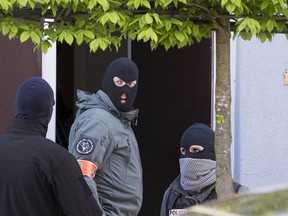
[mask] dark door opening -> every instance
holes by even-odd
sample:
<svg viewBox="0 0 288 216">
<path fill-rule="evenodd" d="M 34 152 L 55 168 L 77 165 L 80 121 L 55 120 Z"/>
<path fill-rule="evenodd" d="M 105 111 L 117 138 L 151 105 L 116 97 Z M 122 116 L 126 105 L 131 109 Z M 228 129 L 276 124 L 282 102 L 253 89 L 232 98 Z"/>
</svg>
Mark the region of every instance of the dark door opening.
<svg viewBox="0 0 288 216">
<path fill-rule="evenodd" d="M 155 51 L 151 51 L 147 44 L 132 42 L 132 59 L 138 65 L 140 73 L 138 94 L 134 106 L 140 109 L 138 123 L 134 130 L 139 144 L 144 176 L 144 193 L 143 204 L 139 216 L 159 215 L 163 195 L 165 190 L 179 173 L 178 163 L 179 149 L 179 142 L 182 134 L 187 127 L 196 122 L 201 122 L 210 125 L 211 113 L 211 39 L 179 50 L 174 48 L 168 52 L 160 47 Z M 62 100 L 62 105 L 57 108 L 57 131 L 65 130 L 64 136 L 57 136 L 62 143 L 66 145 L 70 126 L 74 119 L 75 113 L 75 97 L 76 89 L 80 89 L 94 92 L 99 89 L 103 74 L 106 68 L 111 61 L 120 56 L 127 56 L 127 47 L 122 48 L 117 54 L 109 52 L 89 53 L 89 47 L 70 47 L 59 43 L 57 55 L 57 101 Z"/>
<path fill-rule="evenodd" d="M 135 129 L 136 136 L 138 140 L 139 144 L 142 161 L 144 180 L 144 195 L 142 208 L 139 215 L 144 216 L 150 215 L 155 216 L 159 215 L 163 195 L 166 189 L 179 174 L 179 168 L 178 164 L 180 139 L 185 129 L 195 122 L 201 122 L 209 125 L 211 116 L 211 40 L 206 40 L 198 44 L 179 50 L 174 48 L 168 52 L 160 48 L 155 51 L 151 51 L 148 45 L 137 43 L 132 43 L 132 58 L 137 64 L 140 69 L 139 91 L 136 101 L 136 105 L 140 110 L 139 114 L 138 125 Z"/>
</svg>

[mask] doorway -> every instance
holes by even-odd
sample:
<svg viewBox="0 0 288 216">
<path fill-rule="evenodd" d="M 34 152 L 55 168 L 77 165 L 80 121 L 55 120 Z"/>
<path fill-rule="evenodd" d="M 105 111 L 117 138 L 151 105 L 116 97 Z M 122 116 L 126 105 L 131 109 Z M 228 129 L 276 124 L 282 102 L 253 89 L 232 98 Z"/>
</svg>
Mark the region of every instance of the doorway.
<svg viewBox="0 0 288 216">
<path fill-rule="evenodd" d="M 178 162 L 180 139 L 185 129 L 195 122 L 201 122 L 210 126 L 211 114 L 211 86 L 212 81 L 211 50 L 212 40 L 208 39 L 183 49 L 172 49 L 168 52 L 161 47 L 153 52 L 147 44 L 132 42 L 130 53 L 140 72 L 138 93 L 134 106 L 140 109 L 138 123 L 134 129 L 139 145 L 143 169 L 144 181 L 144 191 L 143 204 L 138 216 L 155 216 L 159 215 L 163 195 L 168 186 L 179 174 Z M 88 45 L 76 46 L 70 46 L 63 44 L 59 44 L 57 50 L 57 102 L 61 101 L 62 105 L 57 107 L 57 131 L 65 130 L 62 134 L 57 135 L 63 145 L 67 145 L 67 136 L 75 115 L 75 93 L 78 88 L 95 93 L 99 89 L 104 72 L 111 61 L 121 56 L 128 56 L 128 46 L 122 46 L 118 53 L 107 51 L 90 54 Z"/>
</svg>

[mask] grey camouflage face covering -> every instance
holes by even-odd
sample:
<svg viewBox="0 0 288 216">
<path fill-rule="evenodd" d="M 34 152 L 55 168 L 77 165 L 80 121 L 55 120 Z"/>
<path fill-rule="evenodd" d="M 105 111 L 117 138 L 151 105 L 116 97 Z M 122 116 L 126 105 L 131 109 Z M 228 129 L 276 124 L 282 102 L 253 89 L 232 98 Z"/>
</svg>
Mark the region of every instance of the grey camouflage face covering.
<svg viewBox="0 0 288 216">
<path fill-rule="evenodd" d="M 180 168 L 180 182 L 183 189 L 189 192 L 194 193 L 192 192 L 199 193 L 200 193 L 202 189 L 206 187 L 215 183 L 216 181 L 216 170 L 215 172 L 216 165 L 216 161 L 208 159 L 183 158 L 181 158 L 180 160 L 179 158 Z"/>
</svg>

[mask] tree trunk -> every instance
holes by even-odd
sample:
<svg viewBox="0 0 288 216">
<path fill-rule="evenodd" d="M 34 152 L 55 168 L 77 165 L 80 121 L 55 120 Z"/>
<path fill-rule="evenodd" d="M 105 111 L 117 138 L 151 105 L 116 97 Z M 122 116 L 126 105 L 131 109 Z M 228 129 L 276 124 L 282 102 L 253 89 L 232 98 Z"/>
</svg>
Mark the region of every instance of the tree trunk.
<svg viewBox="0 0 288 216">
<path fill-rule="evenodd" d="M 217 165 L 216 166 L 216 190 L 218 195 L 218 199 L 225 199 L 233 195 L 232 179 L 231 166 L 231 140 L 232 142 L 231 133 L 231 99 L 230 76 L 230 26 L 229 19 L 221 18 L 219 21 L 219 25 L 216 31 L 216 99 L 215 104 L 217 123 L 216 121 L 215 138 L 215 149 Z"/>
</svg>

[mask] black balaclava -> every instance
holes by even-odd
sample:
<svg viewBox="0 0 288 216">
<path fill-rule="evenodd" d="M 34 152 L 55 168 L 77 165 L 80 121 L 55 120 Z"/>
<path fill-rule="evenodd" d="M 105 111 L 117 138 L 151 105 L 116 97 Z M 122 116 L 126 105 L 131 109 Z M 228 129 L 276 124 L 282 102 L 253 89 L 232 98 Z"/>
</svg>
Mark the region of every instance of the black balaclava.
<svg viewBox="0 0 288 216">
<path fill-rule="evenodd" d="M 102 86 L 102 90 L 107 94 L 114 105 L 117 109 L 123 112 L 129 111 L 133 109 L 133 104 L 135 100 L 137 92 L 138 84 L 138 78 L 139 74 L 137 66 L 133 61 L 125 57 L 123 57 L 113 61 L 108 67 L 104 75 Z M 113 80 L 114 77 L 117 77 L 124 81 L 127 84 L 121 87 L 116 86 Z M 127 98 L 125 104 L 121 104 L 121 98 L 120 98 L 123 93 L 126 93 Z M 136 80 L 137 81 L 136 85 L 132 88 L 128 87 L 127 83 L 129 83 Z"/>
<path fill-rule="evenodd" d="M 55 104 L 53 91 L 50 85 L 43 79 L 39 77 L 33 77 L 23 82 L 18 89 L 14 105 L 16 113 L 15 118 L 18 119 L 33 119 L 38 121 L 44 125 L 44 126 L 48 126 L 51 119 L 54 104 Z"/>
<path fill-rule="evenodd" d="M 210 128 L 204 124 L 200 123 L 195 123 L 187 129 L 186 130 L 183 134 L 181 139 L 181 143 L 180 147 L 184 148 L 186 153 L 185 155 L 181 154 L 180 153 L 180 158 L 194 158 L 215 160 L 214 140 L 215 138 L 214 131 Z M 196 153 L 190 153 L 188 148 L 192 145 L 199 145 L 205 148 L 201 151 Z"/>
<path fill-rule="evenodd" d="M 216 173 L 215 175 L 216 166 L 214 146 L 214 131 L 210 128 L 204 124 L 200 123 L 195 123 L 184 132 L 181 139 L 180 152 L 180 157 L 179 161 L 180 165 L 180 183 L 182 188 L 192 194 L 194 194 L 195 199 L 201 202 L 208 196 L 214 187 L 216 180 Z M 194 145 L 202 146 L 204 149 L 200 151 L 193 153 L 189 151 L 190 147 Z"/>
</svg>

